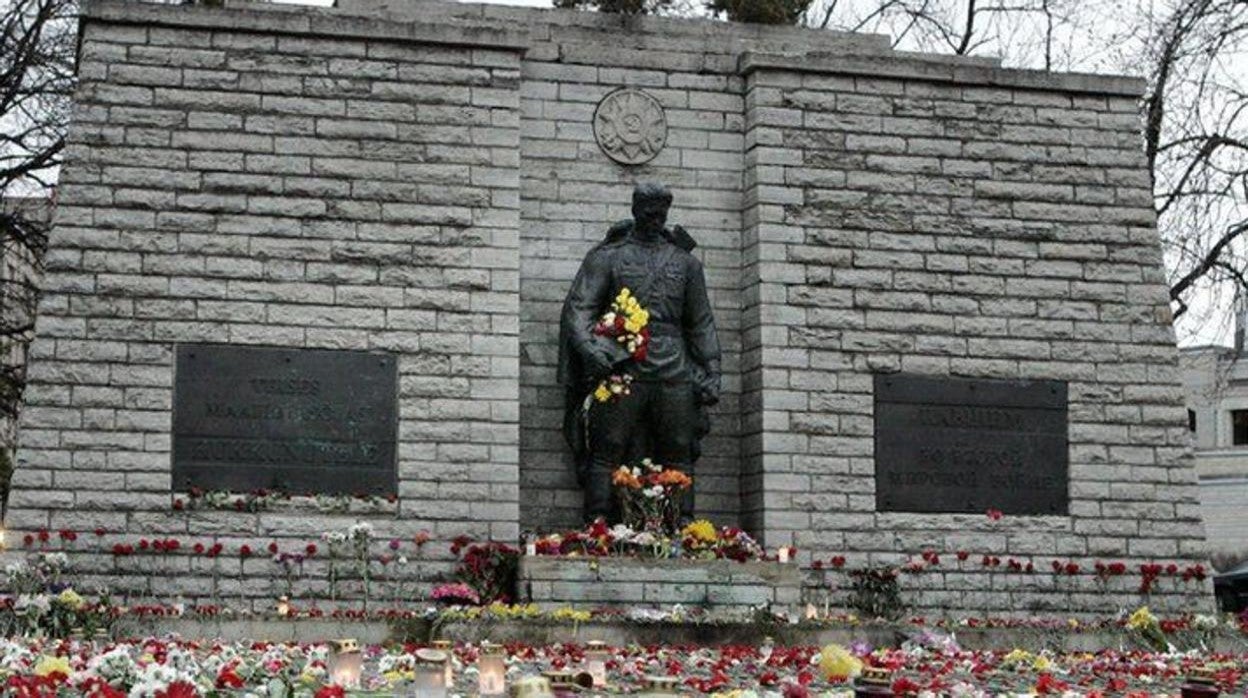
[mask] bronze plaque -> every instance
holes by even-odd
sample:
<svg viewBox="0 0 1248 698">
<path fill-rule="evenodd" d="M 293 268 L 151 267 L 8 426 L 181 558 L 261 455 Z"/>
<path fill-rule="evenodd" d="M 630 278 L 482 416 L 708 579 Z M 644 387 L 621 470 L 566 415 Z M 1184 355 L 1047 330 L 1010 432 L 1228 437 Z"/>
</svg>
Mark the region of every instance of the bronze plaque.
<svg viewBox="0 0 1248 698">
<path fill-rule="evenodd" d="M 277 348 L 234 345 L 186 344 L 176 348 L 173 429 L 173 482 L 175 489 L 246 491 L 269 489 L 295 494 L 363 494 L 386 495 L 396 494 L 397 364 L 394 355 L 357 351 Z"/>
<path fill-rule="evenodd" d="M 1069 465 L 1067 384 L 1063 381 L 962 379 L 900 374 L 877 375 L 874 380 L 876 499 L 878 511 L 934 513 L 983 513 L 990 509 L 1017 515 L 1066 515 L 1069 509 Z"/>
</svg>

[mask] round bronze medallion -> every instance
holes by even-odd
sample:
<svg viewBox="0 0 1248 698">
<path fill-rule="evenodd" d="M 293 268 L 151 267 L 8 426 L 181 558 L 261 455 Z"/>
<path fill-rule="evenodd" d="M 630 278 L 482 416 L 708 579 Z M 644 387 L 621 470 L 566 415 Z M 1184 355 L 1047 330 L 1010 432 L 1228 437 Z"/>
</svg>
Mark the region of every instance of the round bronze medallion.
<svg viewBox="0 0 1248 698">
<path fill-rule="evenodd" d="M 594 115 L 594 132 L 598 143 L 605 154 L 617 162 L 627 165 L 640 165 L 654 159 L 665 145 L 667 137 L 667 123 L 662 105 L 654 97 L 636 89 L 624 88 L 608 94 L 599 104 Z"/>
</svg>

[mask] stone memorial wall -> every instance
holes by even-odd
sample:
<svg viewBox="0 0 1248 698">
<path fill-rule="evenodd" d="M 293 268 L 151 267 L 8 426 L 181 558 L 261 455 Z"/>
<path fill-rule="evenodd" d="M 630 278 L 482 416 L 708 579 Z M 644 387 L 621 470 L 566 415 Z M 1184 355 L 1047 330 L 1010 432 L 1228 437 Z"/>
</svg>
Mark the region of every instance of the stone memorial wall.
<svg viewBox="0 0 1248 698">
<path fill-rule="evenodd" d="M 1055 556 L 1090 568 L 1100 558 L 1198 562 L 1204 546 L 1146 170 L 1140 146 L 1136 79 L 1007 71 L 988 61 L 892 53 L 886 37 L 450 3 L 341 0 L 339 9 L 240 4 L 221 9 L 98 0 L 86 4 L 78 94 L 38 329 L 8 525 L 14 530 L 103 528 L 105 539 L 79 553 L 108 582 L 123 576 L 107 548 L 142 535 L 208 536 L 232 546 L 298 543 L 367 519 L 384 538 L 473 536 L 513 542 L 521 532 L 578 525 L 581 500 L 560 430 L 564 398 L 555 380 L 559 307 L 582 257 L 628 209 L 635 181 L 662 180 L 676 194 L 671 216 L 697 239 L 724 352 L 724 394 L 696 474 L 699 513 L 725 524 L 740 523 L 775 546 L 796 544 L 801 562 L 844 554 L 857 566 L 897 561 L 929 549 L 967 549 L 1046 564 Z M 396 497 L 343 511 L 294 502 L 250 513 L 176 508 L 183 486 L 174 480 L 175 355 L 189 344 L 375 352 L 397 362 Z M 1066 392 L 1067 498 L 1054 513 L 986 518 L 979 500 L 934 514 L 877 506 L 876 438 L 874 380 L 890 373 L 947 380 L 1059 382 Z M 968 564 L 922 577 L 925 606 L 1006 611 L 1070 604 L 1117 609 L 1127 596 L 1099 591 L 1090 575 L 1062 585 L 1032 580 L 1007 588 Z M 271 562 L 235 560 L 239 594 L 264 603 Z M 208 575 L 192 566 L 170 581 L 190 595 L 204 594 Z M 430 552 L 408 575 L 445 567 L 445 552 Z M 962 442 L 1000 423 L 966 418 Z M 306 396 L 268 406 L 331 409 Z M 306 585 L 325 572 L 312 559 Z"/>
</svg>

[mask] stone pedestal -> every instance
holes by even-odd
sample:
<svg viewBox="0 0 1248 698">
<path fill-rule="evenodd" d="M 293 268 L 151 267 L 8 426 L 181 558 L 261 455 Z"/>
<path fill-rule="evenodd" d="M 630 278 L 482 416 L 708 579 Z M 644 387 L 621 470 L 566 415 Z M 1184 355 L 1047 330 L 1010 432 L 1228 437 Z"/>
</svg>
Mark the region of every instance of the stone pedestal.
<svg viewBox="0 0 1248 698">
<path fill-rule="evenodd" d="M 545 609 L 568 607 L 583 609 L 607 606 L 640 607 L 680 604 L 714 611 L 747 610 L 752 607 L 769 606 L 774 610 L 794 611 L 800 601 L 802 580 L 800 569 L 795 565 L 766 562 L 737 562 L 726 560 L 666 560 L 623 558 L 538 557 L 522 557 L 519 572 L 519 592 L 522 600 L 538 604 Z"/>
</svg>

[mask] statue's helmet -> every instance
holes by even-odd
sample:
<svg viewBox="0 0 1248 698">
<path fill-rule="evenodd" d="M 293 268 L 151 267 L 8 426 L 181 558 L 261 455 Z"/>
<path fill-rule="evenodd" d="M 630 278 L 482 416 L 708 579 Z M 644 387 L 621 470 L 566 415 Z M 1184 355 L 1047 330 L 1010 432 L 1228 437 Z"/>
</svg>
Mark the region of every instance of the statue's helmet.
<svg viewBox="0 0 1248 698">
<path fill-rule="evenodd" d="M 673 198 L 671 191 L 665 185 L 655 182 L 644 182 L 636 185 L 633 194 L 632 206 L 635 212 L 642 204 L 661 203 L 665 209 L 671 206 Z"/>
</svg>

